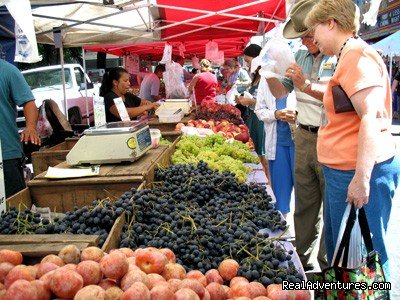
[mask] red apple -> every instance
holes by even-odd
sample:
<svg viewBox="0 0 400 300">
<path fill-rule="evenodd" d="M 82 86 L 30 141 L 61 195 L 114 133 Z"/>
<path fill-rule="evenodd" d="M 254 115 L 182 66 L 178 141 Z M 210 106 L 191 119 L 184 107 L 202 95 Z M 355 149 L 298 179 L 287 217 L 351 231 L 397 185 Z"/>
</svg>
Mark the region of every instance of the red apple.
<svg viewBox="0 0 400 300">
<path fill-rule="evenodd" d="M 163 271 L 165 266 L 168 262 L 167 258 L 163 253 L 158 250 L 154 250 L 146 248 L 139 252 L 136 256 L 136 265 L 143 271 L 147 274 L 154 273 L 161 274 Z"/>
</svg>

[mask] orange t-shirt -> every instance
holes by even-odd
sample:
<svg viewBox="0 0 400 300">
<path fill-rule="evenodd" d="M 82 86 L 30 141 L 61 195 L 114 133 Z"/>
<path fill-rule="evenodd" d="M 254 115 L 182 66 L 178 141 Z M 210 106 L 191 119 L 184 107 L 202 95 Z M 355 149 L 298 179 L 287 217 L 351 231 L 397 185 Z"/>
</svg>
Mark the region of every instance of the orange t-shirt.
<svg viewBox="0 0 400 300">
<path fill-rule="evenodd" d="M 386 92 L 386 96 L 384 100 L 385 107 L 389 116 L 391 116 L 391 94 L 389 78 L 386 68 L 383 61 L 375 50 L 359 38 L 349 40 L 343 50 L 335 72 L 329 83 L 323 99 L 328 121 L 327 125 L 320 128 L 318 135 L 317 147 L 318 159 L 321 163 L 334 169 L 343 170 L 354 170 L 356 167 L 358 143 L 358 135 L 360 124 L 360 119 L 355 111 L 342 113 L 335 113 L 333 101 L 332 90 L 333 86 L 340 85 L 344 90 L 349 98 L 359 91 L 374 86 L 382 86 Z"/>
</svg>

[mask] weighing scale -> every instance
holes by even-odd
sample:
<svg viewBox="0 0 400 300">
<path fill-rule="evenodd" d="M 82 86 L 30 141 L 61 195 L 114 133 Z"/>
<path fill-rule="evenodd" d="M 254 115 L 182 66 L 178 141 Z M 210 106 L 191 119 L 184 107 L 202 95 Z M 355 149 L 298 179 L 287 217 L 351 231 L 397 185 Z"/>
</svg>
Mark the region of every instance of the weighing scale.
<svg viewBox="0 0 400 300">
<path fill-rule="evenodd" d="M 101 164 L 127 162 L 131 162 L 136 160 L 148 151 L 151 147 L 151 137 L 149 127 L 144 121 L 130 121 L 128 122 L 113 122 L 97 127 L 92 127 L 84 131 L 82 136 L 68 154 L 66 158 L 67 165 L 97 164 Z"/>
</svg>

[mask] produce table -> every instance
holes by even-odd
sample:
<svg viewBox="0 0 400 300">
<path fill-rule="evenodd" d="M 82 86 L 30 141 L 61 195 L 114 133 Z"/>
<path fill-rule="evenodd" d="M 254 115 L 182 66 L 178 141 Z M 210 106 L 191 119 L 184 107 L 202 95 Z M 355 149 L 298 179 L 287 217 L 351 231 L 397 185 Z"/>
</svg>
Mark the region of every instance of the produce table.
<svg viewBox="0 0 400 300">
<path fill-rule="evenodd" d="M 57 207 L 57 211 L 64 211 L 71 210 L 76 206 L 81 207 L 91 203 L 94 199 L 107 197 L 116 198 L 133 187 L 137 188 L 141 183 L 153 181 L 155 168 L 160 165 L 165 166 L 169 165 L 170 157 L 173 146 L 161 145 L 158 148 L 149 150 L 145 155 L 138 160 L 132 163 L 101 165 L 99 176 L 82 178 L 66 179 L 57 180 L 45 178 L 46 172 L 39 174 L 32 180 L 27 183 L 32 197 L 32 203 L 41 207 Z M 57 165 L 60 168 L 71 168 L 64 162 Z"/>
</svg>

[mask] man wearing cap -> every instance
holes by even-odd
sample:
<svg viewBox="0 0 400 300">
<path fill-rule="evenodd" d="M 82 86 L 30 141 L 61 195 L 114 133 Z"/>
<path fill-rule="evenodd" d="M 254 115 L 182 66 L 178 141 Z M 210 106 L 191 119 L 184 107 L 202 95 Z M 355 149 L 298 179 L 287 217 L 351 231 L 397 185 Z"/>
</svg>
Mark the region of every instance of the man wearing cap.
<svg viewBox="0 0 400 300">
<path fill-rule="evenodd" d="M 323 232 L 323 204 L 325 196 L 324 178 L 321 166 L 317 159 L 316 145 L 319 126 L 326 122 L 322 100 L 324 92 L 330 78 L 333 74 L 336 59 L 321 54 L 318 48 L 313 42 L 313 33 L 305 27 L 304 20 L 307 14 L 318 1 L 314 0 L 301 0 L 294 5 L 291 11 L 289 20 L 283 30 L 283 36 L 288 39 L 301 38 L 303 45 L 295 55 L 296 63 L 292 63 L 287 70 L 284 79 L 280 81 L 273 78 L 267 79 L 272 94 L 278 99 L 295 89 L 297 101 L 297 118 L 298 126 L 295 131 L 295 191 L 296 195 L 294 219 L 296 242 L 296 249 L 306 271 L 314 267 L 310 262 L 310 256 L 314 249 L 320 231 L 322 235 L 318 252 L 318 262 L 321 269 L 326 267 L 326 255 Z"/>
</svg>

